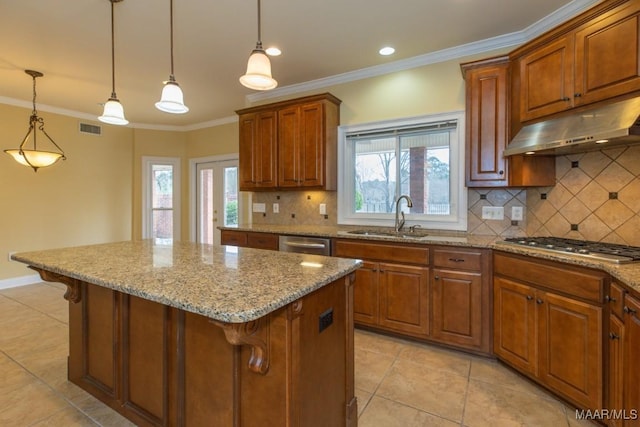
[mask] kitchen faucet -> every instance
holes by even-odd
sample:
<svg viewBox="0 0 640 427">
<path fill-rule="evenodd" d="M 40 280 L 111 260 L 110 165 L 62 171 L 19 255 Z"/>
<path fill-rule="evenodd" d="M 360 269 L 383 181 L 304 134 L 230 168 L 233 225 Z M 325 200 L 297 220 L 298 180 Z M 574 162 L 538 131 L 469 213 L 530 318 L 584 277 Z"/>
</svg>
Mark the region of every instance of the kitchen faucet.
<svg viewBox="0 0 640 427">
<path fill-rule="evenodd" d="M 395 231 L 396 233 L 400 232 L 403 227 L 405 223 L 405 219 L 404 212 L 401 211 L 399 206 L 402 199 L 406 199 L 407 203 L 407 207 L 412 208 L 413 204 L 411 197 L 408 195 L 400 195 L 396 201 L 395 206 Z"/>
</svg>

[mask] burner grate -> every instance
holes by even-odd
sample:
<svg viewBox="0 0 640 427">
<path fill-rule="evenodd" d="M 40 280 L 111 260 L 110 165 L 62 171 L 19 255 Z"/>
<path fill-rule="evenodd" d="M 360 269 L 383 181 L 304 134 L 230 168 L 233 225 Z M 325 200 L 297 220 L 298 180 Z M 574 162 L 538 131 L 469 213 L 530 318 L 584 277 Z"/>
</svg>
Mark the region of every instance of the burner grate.
<svg viewBox="0 0 640 427">
<path fill-rule="evenodd" d="M 640 247 L 636 247 L 624 245 L 583 240 L 552 237 L 518 237 L 505 239 L 506 242 L 514 243 L 551 251 L 565 252 L 588 256 L 595 258 L 603 259 L 614 262 L 625 262 L 640 261 Z M 597 256 L 602 254 L 602 257 Z"/>
</svg>

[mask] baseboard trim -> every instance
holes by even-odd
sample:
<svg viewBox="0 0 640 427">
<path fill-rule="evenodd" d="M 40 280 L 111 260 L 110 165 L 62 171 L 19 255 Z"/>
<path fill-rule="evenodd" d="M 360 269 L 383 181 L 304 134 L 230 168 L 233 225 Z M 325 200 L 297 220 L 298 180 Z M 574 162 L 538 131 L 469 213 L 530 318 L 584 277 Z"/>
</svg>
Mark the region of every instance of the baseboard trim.
<svg viewBox="0 0 640 427">
<path fill-rule="evenodd" d="M 42 282 L 42 280 L 39 275 L 35 274 L 35 275 L 22 276 L 18 277 L 0 280 L 0 289 L 7 289 L 15 287 L 23 286 L 37 283 Z"/>
</svg>

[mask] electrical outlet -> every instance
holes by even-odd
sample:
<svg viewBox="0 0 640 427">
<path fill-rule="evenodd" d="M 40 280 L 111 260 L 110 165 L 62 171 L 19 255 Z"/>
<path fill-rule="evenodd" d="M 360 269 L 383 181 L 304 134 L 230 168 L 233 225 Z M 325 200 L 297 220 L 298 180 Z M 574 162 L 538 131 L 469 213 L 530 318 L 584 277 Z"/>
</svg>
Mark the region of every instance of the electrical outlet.
<svg viewBox="0 0 640 427">
<path fill-rule="evenodd" d="M 326 215 L 326 204 L 322 203 L 320 204 L 319 205 L 319 214 L 322 215 Z"/>
<path fill-rule="evenodd" d="M 319 319 L 319 332 L 321 332 L 330 326 L 333 322 L 333 308 L 331 308 L 320 314 Z"/>
<path fill-rule="evenodd" d="M 514 206 L 512 207 L 511 218 L 512 220 L 519 221 L 523 220 L 523 207 L 521 206 Z"/>
<path fill-rule="evenodd" d="M 482 219 L 497 220 L 503 220 L 504 218 L 504 207 L 484 206 L 482 208 Z"/>
<path fill-rule="evenodd" d="M 279 203 L 273 203 L 272 208 L 273 213 L 279 213 Z"/>
<path fill-rule="evenodd" d="M 253 208 L 253 212 L 260 213 L 265 213 L 266 211 L 266 207 L 265 203 L 253 203 L 252 210 Z"/>
</svg>

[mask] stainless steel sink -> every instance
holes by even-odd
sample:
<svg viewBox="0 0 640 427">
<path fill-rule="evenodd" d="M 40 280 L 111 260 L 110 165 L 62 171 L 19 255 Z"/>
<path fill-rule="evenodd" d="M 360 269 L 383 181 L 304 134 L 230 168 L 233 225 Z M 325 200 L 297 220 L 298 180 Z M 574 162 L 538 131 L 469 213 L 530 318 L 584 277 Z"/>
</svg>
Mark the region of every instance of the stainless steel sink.
<svg viewBox="0 0 640 427">
<path fill-rule="evenodd" d="M 401 231 L 397 233 L 394 231 L 364 229 L 363 229 L 359 230 L 345 231 L 344 234 L 375 237 L 388 238 L 401 238 L 412 239 L 416 240 L 425 239 L 429 237 L 428 233 L 421 231 Z"/>
</svg>

